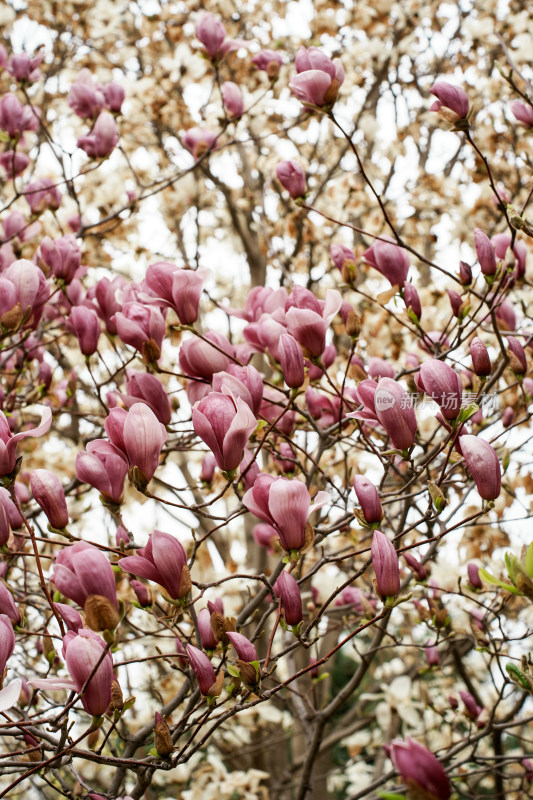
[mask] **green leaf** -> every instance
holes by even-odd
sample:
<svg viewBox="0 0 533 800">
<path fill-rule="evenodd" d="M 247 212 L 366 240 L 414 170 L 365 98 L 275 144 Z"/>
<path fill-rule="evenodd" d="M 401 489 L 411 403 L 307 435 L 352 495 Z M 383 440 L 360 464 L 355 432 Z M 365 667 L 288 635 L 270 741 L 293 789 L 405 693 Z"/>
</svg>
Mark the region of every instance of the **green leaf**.
<svg viewBox="0 0 533 800">
<path fill-rule="evenodd" d="M 129 709 L 134 705 L 136 701 L 136 697 L 135 696 L 131 696 L 125 700 L 123 708 L 123 711 L 127 711 Z"/>
<path fill-rule="evenodd" d="M 524 562 L 525 570 L 529 577 L 533 577 L 533 540 L 527 548 L 525 559 Z"/>
<path fill-rule="evenodd" d="M 479 572 L 480 577 L 486 582 L 490 584 L 498 586 L 513 594 L 518 595 L 522 594 L 514 586 L 505 583 L 495 578 L 491 575 L 484 569 L 480 569 Z"/>
<path fill-rule="evenodd" d="M 465 422 L 479 410 L 479 406 L 475 403 L 471 403 L 463 408 L 462 407 L 457 418 L 457 423 L 460 424 Z"/>
<path fill-rule="evenodd" d="M 393 792 L 380 791 L 376 795 L 384 800 L 405 800 L 405 795 Z"/>
<path fill-rule="evenodd" d="M 240 672 L 238 668 L 233 665 L 229 664 L 227 666 L 227 670 L 229 674 L 233 676 L 233 677 L 240 678 Z"/>
</svg>

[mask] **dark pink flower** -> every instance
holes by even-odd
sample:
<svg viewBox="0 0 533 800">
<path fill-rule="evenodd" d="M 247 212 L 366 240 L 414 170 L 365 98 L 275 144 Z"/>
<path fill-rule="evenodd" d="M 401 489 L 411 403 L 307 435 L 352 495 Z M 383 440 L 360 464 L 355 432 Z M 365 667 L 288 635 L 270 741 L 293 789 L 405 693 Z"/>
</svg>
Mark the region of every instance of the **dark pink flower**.
<svg viewBox="0 0 533 800">
<path fill-rule="evenodd" d="M 397 596 L 400 590 L 400 578 L 398 556 L 395 548 L 392 542 L 380 531 L 376 530 L 373 535 L 371 547 L 372 564 L 375 572 L 378 591 L 380 595 L 384 598 Z"/>
<path fill-rule="evenodd" d="M 14 650 L 15 644 L 15 639 L 11 619 L 5 614 L 0 614 L 0 674 L 3 675 L 6 665 Z"/>
<path fill-rule="evenodd" d="M 255 646 L 243 635 L 237 632 L 228 631 L 227 634 L 228 638 L 236 651 L 239 659 L 247 663 L 259 660 Z"/>
<path fill-rule="evenodd" d="M 441 408 L 442 413 L 446 419 L 451 420 L 456 418 L 460 412 L 462 399 L 462 382 L 456 372 L 447 364 L 440 360 L 432 358 L 426 361 L 421 365 L 419 376 L 419 385 Z"/>
<path fill-rule="evenodd" d="M 124 303 L 121 310 L 115 314 L 115 322 L 118 335 L 125 344 L 129 344 L 151 360 L 157 361 L 160 357 L 165 330 L 165 320 L 161 311 L 158 307 L 132 301 Z"/>
<path fill-rule="evenodd" d="M 105 653 L 106 645 L 103 639 L 87 629 L 80 629 L 78 633 L 70 632 L 63 638 L 63 652 L 67 668 L 74 682 L 77 693 L 81 692 L 86 682 L 90 680 L 81 698 L 84 709 L 93 716 L 99 716 L 105 713 L 111 701 L 111 686 L 114 678 L 112 657 L 109 652 Z"/>
<path fill-rule="evenodd" d="M 216 149 L 216 142 L 218 134 L 206 128 L 202 128 L 195 126 L 186 131 L 182 138 L 183 145 L 193 156 L 197 160 L 201 158 L 207 152 Z"/>
<path fill-rule="evenodd" d="M 266 473 L 261 473 L 257 478 L 253 487 L 246 492 L 243 498 L 244 505 L 260 519 L 272 525 L 278 532 L 282 547 L 287 551 L 301 549 L 304 543 L 306 523 L 311 514 L 329 501 L 329 496 L 325 491 L 318 492 L 312 506 L 309 492 L 304 484 L 298 480 L 291 480 L 280 477 L 276 478 Z"/>
<path fill-rule="evenodd" d="M 307 191 L 305 171 L 299 162 L 292 160 L 278 162 L 276 169 L 276 176 L 281 184 L 289 193 L 290 197 L 294 199 L 304 197 Z"/>
<path fill-rule="evenodd" d="M 165 589 L 171 599 L 181 599 L 187 596 L 191 587 L 190 576 L 187 564 L 187 555 L 181 543 L 174 537 L 163 531 L 156 530 L 149 536 L 147 545 L 137 551 L 136 555 L 120 559 L 118 563 L 121 569 L 157 583 Z"/>
<path fill-rule="evenodd" d="M 103 440 L 94 440 L 86 445 L 86 451 L 77 454 L 75 466 L 78 479 L 94 487 L 101 493 L 103 497 L 119 505 L 122 501 L 124 482 L 128 469 L 128 462 L 123 452 L 110 442 Z"/>
<path fill-rule="evenodd" d="M 41 214 L 45 209 L 57 210 L 61 203 L 61 193 L 53 180 L 46 177 L 40 177 L 30 183 L 24 190 L 23 194 L 30 207 L 33 214 Z"/>
<path fill-rule="evenodd" d="M 410 265 L 409 258 L 405 250 L 390 240 L 378 239 L 362 255 L 365 262 L 376 269 L 390 282 L 391 286 L 404 286 Z"/>
<path fill-rule="evenodd" d="M 300 590 L 296 581 L 290 573 L 285 570 L 281 572 L 273 587 L 275 595 L 282 600 L 281 601 L 286 623 L 291 626 L 296 626 L 302 621 L 303 617 L 302 601 Z"/>
<path fill-rule="evenodd" d="M 261 51 L 252 58 L 252 62 L 259 71 L 265 71 L 270 79 L 278 78 L 280 68 L 283 63 L 283 58 L 279 52 L 270 49 L 266 49 Z"/>
<path fill-rule="evenodd" d="M 213 331 L 208 331 L 202 339 L 195 337 L 182 343 L 179 355 L 179 364 L 182 371 L 188 376 L 195 378 L 202 378 L 210 382 L 215 373 L 227 370 L 234 354 L 234 348 L 224 335 Z M 213 343 L 214 347 L 209 342 Z"/>
<path fill-rule="evenodd" d="M 495 251 L 488 236 L 477 227 L 474 232 L 474 239 L 476 252 L 482 273 L 487 276 L 492 276 L 496 273 L 497 265 Z"/>
<path fill-rule="evenodd" d="M 154 413 L 159 421 L 164 425 L 168 425 L 171 419 L 171 408 L 168 396 L 158 376 L 136 370 L 128 370 L 126 373 L 127 381 L 126 385 L 127 391 L 127 395 L 121 394 L 120 396 L 124 403 L 130 407 L 134 404 L 140 401 L 146 404 Z"/>
<path fill-rule="evenodd" d="M 104 94 L 101 87 L 94 84 L 92 76 L 89 70 L 84 67 L 78 74 L 70 89 L 68 97 L 68 104 L 80 118 L 93 118 L 97 116 L 103 108 L 105 101 Z"/>
<path fill-rule="evenodd" d="M 145 283 L 158 299 L 165 301 L 160 305 L 170 307 L 174 309 L 182 325 L 189 325 L 197 321 L 199 301 L 207 273 L 206 269 L 186 270 L 168 262 L 163 261 L 152 264 L 148 267 Z"/>
<path fill-rule="evenodd" d="M 58 529 L 62 529 L 67 527 L 69 519 L 64 490 L 60 479 L 53 473 L 45 469 L 37 469 L 32 471 L 30 481 L 33 497 L 45 513 L 52 527 Z"/>
<path fill-rule="evenodd" d="M 381 378 L 377 385 L 374 396 L 375 415 L 389 435 L 393 446 L 400 450 L 407 450 L 413 445 L 417 427 L 416 417 L 409 396 L 398 382 L 389 378 Z"/>
<path fill-rule="evenodd" d="M 125 91 L 123 87 L 115 82 L 110 82 L 103 87 L 103 91 L 105 99 L 105 105 L 111 112 L 117 114 L 121 112 L 122 104 L 125 98 Z"/>
<path fill-rule="evenodd" d="M 40 424 L 37 427 L 28 429 L 20 432 L 13 435 L 6 417 L 0 410 L 0 477 L 10 475 L 15 470 L 16 462 L 16 446 L 19 441 L 27 437 L 38 437 L 48 432 L 52 422 L 52 414 L 49 407 L 44 405 Z"/>
<path fill-rule="evenodd" d="M 97 547 L 82 541 L 61 550 L 55 560 L 54 569 L 52 579 L 58 590 L 66 597 L 72 600 L 83 608 L 89 595 L 99 595 L 105 598 L 118 610 L 114 576 L 113 571 L 108 559 Z"/>
<path fill-rule="evenodd" d="M 499 496 L 501 488 L 501 473 L 499 459 L 493 447 L 479 436 L 468 434 L 459 437 L 460 449 L 481 497 L 486 500 L 494 500 Z"/>
<path fill-rule="evenodd" d="M 244 102 L 242 92 L 239 86 L 235 82 L 229 81 L 225 81 L 221 87 L 221 91 L 224 107 L 229 119 L 238 119 L 242 116 L 244 109 Z"/>
<path fill-rule="evenodd" d="M 256 428 L 257 420 L 247 403 L 240 397 L 235 397 L 219 392 L 212 392 L 194 405 L 192 413 L 192 420 L 195 431 L 211 450 L 220 469 L 227 471 L 231 471 L 237 468 L 242 459 L 244 448 L 251 434 Z"/>
<path fill-rule="evenodd" d="M 40 79 L 41 73 L 39 67 L 44 59 L 44 52 L 32 57 L 25 53 L 21 53 L 12 55 L 7 64 L 7 70 L 16 81 L 30 83 Z"/>
<path fill-rule="evenodd" d="M 100 113 L 91 131 L 88 135 L 80 137 L 77 142 L 78 147 L 84 150 L 90 158 L 105 158 L 111 153 L 118 143 L 119 136 L 115 120 L 110 113 L 105 111 Z"/>
<path fill-rule="evenodd" d="M 126 454 L 130 465 L 138 468 L 142 479 L 148 483 L 153 476 L 158 466 L 161 449 L 167 438 L 167 432 L 154 413 L 145 403 L 134 403 L 127 413 L 124 409 L 112 409 L 105 423 L 106 431 L 112 443 Z"/>
<path fill-rule="evenodd" d="M 259 416 L 263 395 L 263 378 L 260 372 L 253 365 L 243 366 L 232 363 L 230 363 L 225 371 L 214 374 L 212 380 L 212 387 L 214 392 L 221 392 L 225 394 L 231 394 L 235 398 L 240 397 L 247 403 L 255 417 Z"/>
<path fill-rule="evenodd" d="M 407 786 L 411 787 L 421 795 L 436 800 L 449 800 L 452 793 L 452 787 L 444 769 L 439 761 L 430 751 L 414 740 L 408 737 L 405 741 L 397 739 L 391 743 L 390 756 L 395 768 L 398 770 Z"/>
<path fill-rule="evenodd" d="M 356 475 L 353 480 L 354 488 L 358 501 L 361 506 L 364 518 L 370 524 L 380 522 L 383 516 L 383 510 L 380 501 L 378 491 L 370 479 L 363 475 Z"/>
<path fill-rule="evenodd" d="M 67 235 L 53 240 L 46 235 L 41 242 L 39 252 L 42 260 L 51 271 L 56 278 L 61 279 L 67 284 L 73 280 L 81 263 L 81 249 L 75 237 L 71 235 Z"/>
<path fill-rule="evenodd" d="M 191 667 L 198 683 L 200 691 L 203 696 L 209 696 L 210 690 L 215 690 L 219 687 L 215 687 L 216 677 L 214 669 L 208 657 L 200 650 L 192 645 L 186 645 L 186 651 L 189 661 Z"/>
<path fill-rule="evenodd" d="M 511 110 L 516 119 L 521 122 L 527 127 L 533 127 L 533 107 L 520 101 L 514 101 L 511 105 Z"/>
<path fill-rule="evenodd" d="M 22 174 L 28 166 L 30 162 L 29 157 L 24 153 L 17 152 L 13 150 L 9 150 L 4 152 L 0 153 L 0 165 L 4 170 L 7 178 L 12 179 Z"/>
<path fill-rule="evenodd" d="M 443 107 L 448 109 L 455 113 L 458 119 L 466 119 L 469 111 L 469 100 L 467 95 L 463 89 L 452 85 L 443 81 L 434 84 L 429 91 L 438 98 L 429 109 L 432 111 L 438 111 Z"/>
<path fill-rule="evenodd" d="M 101 331 L 101 323 L 95 311 L 84 306 L 76 306 L 72 308 L 66 324 L 67 329 L 73 333 L 78 340 L 81 353 L 86 356 L 90 356 L 96 352 Z"/>
</svg>

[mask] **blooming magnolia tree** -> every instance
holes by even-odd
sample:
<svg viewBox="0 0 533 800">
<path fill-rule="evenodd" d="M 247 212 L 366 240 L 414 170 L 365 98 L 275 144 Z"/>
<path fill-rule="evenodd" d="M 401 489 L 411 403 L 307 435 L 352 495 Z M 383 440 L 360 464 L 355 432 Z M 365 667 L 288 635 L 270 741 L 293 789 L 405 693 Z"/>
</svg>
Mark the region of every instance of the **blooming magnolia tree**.
<svg viewBox="0 0 533 800">
<path fill-rule="evenodd" d="M 1 798 L 314 798 L 527 798 L 533 790 L 533 659 L 533 538 L 531 527 L 532 294 L 527 262 L 532 246 L 533 40 L 524 3 L 352 2 L 190 3 L 29 2 L 3 6 L 4 41 L 0 48 L 1 225 L 0 244 L 0 624 Z"/>
</svg>

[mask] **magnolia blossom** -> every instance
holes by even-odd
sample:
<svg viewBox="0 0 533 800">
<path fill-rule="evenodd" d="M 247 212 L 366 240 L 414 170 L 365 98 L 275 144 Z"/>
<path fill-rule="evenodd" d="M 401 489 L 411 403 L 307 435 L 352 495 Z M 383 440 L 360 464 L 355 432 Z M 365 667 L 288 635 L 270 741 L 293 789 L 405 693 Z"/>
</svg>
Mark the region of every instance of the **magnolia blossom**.
<svg viewBox="0 0 533 800">
<path fill-rule="evenodd" d="M 48 432 L 52 422 L 52 414 L 50 408 L 43 407 L 42 415 L 40 424 L 36 427 L 25 430 L 13 435 L 5 415 L 0 410 L 0 477 L 11 474 L 15 470 L 16 462 L 16 447 L 18 442 L 27 437 L 38 437 Z"/>
<path fill-rule="evenodd" d="M 118 143 L 119 136 L 115 120 L 111 114 L 107 112 L 102 112 L 98 118 L 89 134 L 78 139 L 77 145 L 86 152 L 89 157 L 94 158 L 105 158 L 111 153 Z"/>
<path fill-rule="evenodd" d="M 154 413 L 145 403 L 134 403 L 128 411 L 120 408 L 112 409 L 104 424 L 111 443 L 125 454 L 131 466 L 139 470 L 141 480 L 147 484 L 153 476 L 158 466 L 161 449 L 167 438 L 167 432 Z"/>
<path fill-rule="evenodd" d="M 262 472 L 257 478 L 253 487 L 246 492 L 243 498 L 244 505 L 257 517 L 273 526 L 278 533 L 282 547 L 287 551 L 302 549 L 304 543 L 306 530 L 306 523 L 310 515 L 329 501 L 329 495 L 322 491 L 317 493 L 312 504 L 309 492 L 304 484 L 298 480 L 292 480 L 281 477 L 276 477 Z"/>
<path fill-rule="evenodd" d="M 292 93 L 304 104 L 320 107 L 333 104 L 337 98 L 339 89 L 343 82 L 345 77 L 343 66 L 339 59 L 332 60 L 318 48 L 314 47 L 306 48 L 301 46 L 296 56 L 295 65 L 298 74 L 291 79 L 289 86 Z"/>
<path fill-rule="evenodd" d="M 191 583 L 186 553 L 180 542 L 174 537 L 162 531 L 155 530 L 149 537 L 147 545 L 141 549 L 137 550 L 136 555 L 120 559 L 118 563 L 122 570 L 153 581 L 161 585 L 172 599 L 181 599 L 187 596 L 191 588 Z"/>
<path fill-rule="evenodd" d="M 452 85 L 445 81 L 441 81 L 434 84 L 429 91 L 438 99 L 430 106 L 430 111 L 440 111 L 443 107 L 449 109 L 456 115 L 458 119 L 464 119 L 468 116 L 469 108 L 469 100 L 467 95 L 463 89 Z"/>
<path fill-rule="evenodd" d="M 394 740 L 390 747 L 390 757 L 395 767 L 400 773 L 404 782 L 418 792 L 420 797 L 430 797 L 436 800 L 449 800 L 452 792 L 452 787 L 444 769 L 436 757 L 422 745 L 408 737 L 405 741 L 398 739 Z"/>
<path fill-rule="evenodd" d="M 237 468 L 242 459 L 244 448 L 250 436 L 256 427 L 257 421 L 248 404 L 240 397 L 235 398 L 231 395 L 220 392 L 212 392 L 194 405 L 192 413 L 192 420 L 195 431 L 211 450 L 220 469 L 230 471 Z"/>
<path fill-rule="evenodd" d="M 391 284 L 391 286 L 404 286 L 410 265 L 409 258 L 405 250 L 384 236 L 382 239 L 377 239 L 362 255 L 365 262 L 379 271 Z"/>
<path fill-rule="evenodd" d="M 486 500 L 494 500 L 499 496 L 501 488 L 501 471 L 498 457 L 494 449 L 489 443 L 477 436 L 469 434 L 459 437 L 460 450 L 465 460 L 469 471 L 473 478 L 480 496 Z"/>
</svg>

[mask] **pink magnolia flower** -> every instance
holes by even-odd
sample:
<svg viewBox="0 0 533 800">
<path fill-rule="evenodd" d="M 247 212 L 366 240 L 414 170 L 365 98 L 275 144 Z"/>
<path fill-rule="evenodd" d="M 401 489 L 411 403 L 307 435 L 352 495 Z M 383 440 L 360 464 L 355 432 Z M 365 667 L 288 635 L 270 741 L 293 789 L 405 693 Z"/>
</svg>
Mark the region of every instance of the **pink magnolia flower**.
<svg viewBox="0 0 533 800">
<path fill-rule="evenodd" d="M 75 467 L 77 476 L 79 480 L 92 486 L 99 491 L 104 498 L 119 505 L 122 501 L 124 482 L 128 469 L 128 462 L 122 451 L 110 442 L 103 440 L 95 440 L 88 443 L 85 452 L 77 453 Z"/>
<path fill-rule="evenodd" d="M 0 674 L 3 675 L 5 670 L 6 665 L 14 650 L 15 644 L 15 638 L 11 621 L 9 617 L 5 614 L 0 614 Z"/>
<path fill-rule="evenodd" d="M 377 418 L 389 435 L 393 446 L 400 450 L 407 450 L 413 445 L 417 427 L 416 417 L 409 396 L 398 382 L 389 378 L 383 378 L 378 382 L 374 400 Z"/>
<path fill-rule="evenodd" d="M 120 113 L 125 97 L 125 91 L 123 87 L 115 82 L 112 81 L 103 87 L 103 92 L 105 99 L 105 105 L 111 112 L 116 114 Z"/>
<path fill-rule="evenodd" d="M 44 59 L 44 52 L 32 57 L 25 53 L 21 53 L 12 55 L 7 64 L 7 70 L 12 76 L 16 80 L 20 82 L 30 83 L 40 79 L 41 73 L 39 67 Z"/>
<path fill-rule="evenodd" d="M 29 325 L 35 327 L 38 323 L 42 314 L 44 306 L 49 296 L 49 287 L 42 271 L 33 263 L 25 259 L 15 261 L 2 273 L 2 277 L 10 281 L 16 289 L 16 301 L 20 304 L 21 310 Z"/>
<path fill-rule="evenodd" d="M 430 111 L 439 111 L 443 107 L 449 109 L 456 115 L 458 119 L 466 119 L 469 111 L 469 100 L 467 95 L 463 89 L 452 85 L 445 81 L 441 81 L 434 84 L 429 91 L 438 99 L 430 106 Z"/>
<path fill-rule="evenodd" d="M 459 437 L 460 449 L 469 471 L 473 478 L 478 492 L 484 500 L 493 500 L 499 496 L 501 488 L 501 473 L 499 459 L 493 447 L 479 436 L 468 434 Z"/>
<path fill-rule="evenodd" d="M 118 335 L 125 344 L 129 344 L 143 354 L 147 359 L 156 361 L 160 358 L 165 329 L 165 320 L 160 308 L 143 304 L 134 301 L 124 303 L 121 310 L 115 314 L 115 322 Z"/>
<path fill-rule="evenodd" d="M 0 411 L 0 477 L 9 475 L 14 472 L 16 464 L 16 446 L 19 441 L 27 437 L 38 437 L 48 432 L 52 422 L 52 413 L 49 407 L 44 406 L 40 423 L 37 427 L 28 429 L 12 435 L 8 421 L 4 413 Z"/>
<path fill-rule="evenodd" d="M 522 278 L 525 274 L 526 270 L 527 255 L 528 251 L 526 245 L 521 241 L 516 241 L 510 253 L 511 266 L 514 259 L 514 276 L 518 279 Z M 491 243 L 495 252 L 496 258 L 503 261 L 506 257 L 511 244 L 511 236 L 504 233 L 498 233 L 491 237 Z"/>
<path fill-rule="evenodd" d="M 63 603 L 54 603 L 54 607 L 59 613 L 64 621 L 69 631 L 78 632 L 83 626 L 83 621 L 79 612 L 71 606 Z"/>
<path fill-rule="evenodd" d="M 192 413 L 192 420 L 195 431 L 211 450 L 220 469 L 228 472 L 237 468 L 242 459 L 244 448 L 251 434 L 256 428 L 257 420 L 247 403 L 241 398 L 219 392 L 212 392 L 194 405 Z"/>
<path fill-rule="evenodd" d="M 307 191 L 305 171 L 299 162 L 292 160 L 288 160 L 279 162 L 276 168 L 276 176 L 283 187 L 288 191 L 291 198 L 296 199 L 305 196 Z"/>
<path fill-rule="evenodd" d="M 46 177 L 41 177 L 28 184 L 23 193 L 25 198 L 28 203 L 33 214 L 41 214 L 45 209 L 57 210 L 61 203 L 61 193 L 53 180 Z"/>
<path fill-rule="evenodd" d="M 231 358 L 234 354 L 234 348 L 224 335 L 214 331 L 208 331 L 202 339 L 195 337 L 182 343 L 179 355 L 179 364 L 182 371 L 188 376 L 195 378 L 202 378 L 210 382 L 214 373 L 226 371 L 231 362 Z M 213 342 L 215 347 L 208 343 Z"/>
<path fill-rule="evenodd" d="M 226 309 L 227 314 L 252 322 L 259 320 L 263 314 L 271 314 L 277 309 L 284 309 L 287 298 L 287 290 L 283 287 L 277 290 L 267 287 L 257 286 L 251 288 L 247 295 L 243 308 L 239 309 L 232 308 Z"/>
<path fill-rule="evenodd" d="M 119 297 L 128 282 L 121 276 L 117 276 L 111 281 L 107 278 L 101 278 L 94 288 L 87 293 L 87 298 L 95 298 L 97 305 L 95 309 L 104 321 L 108 332 L 113 335 L 117 335 L 117 330 L 115 316 L 122 308 L 122 303 Z"/>
<path fill-rule="evenodd" d="M 214 392 L 221 392 L 225 394 L 233 395 L 234 398 L 241 397 L 247 404 L 256 418 L 259 416 L 263 395 L 263 378 L 260 372 L 256 368 L 251 365 L 245 366 L 241 366 L 234 363 L 230 363 L 225 371 L 214 374 L 212 380 L 212 388 Z"/>
<path fill-rule="evenodd" d="M 274 552 L 273 543 L 279 539 L 279 535 L 278 530 L 268 523 L 260 523 L 255 525 L 252 532 L 255 542 L 259 545 L 266 548 L 270 553 Z"/>
<path fill-rule="evenodd" d="M 47 518 L 52 526 L 57 529 L 62 529 L 67 527 L 69 519 L 64 490 L 60 480 L 55 474 L 45 469 L 37 469 L 32 471 L 30 481 L 32 493 L 35 500 L 45 513 Z"/>
<path fill-rule="evenodd" d="M 53 240 L 46 235 L 41 242 L 39 252 L 42 260 L 51 271 L 56 278 L 61 279 L 68 284 L 73 280 L 77 271 L 80 267 L 81 261 L 81 251 L 79 243 L 73 235 L 67 235 Z"/>
<path fill-rule="evenodd" d="M 211 626 L 211 612 L 208 608 L 204 608 L 199 611 L 197 617 L 198 629 L 200 634 L 200 638 L 203 649 L 212 651 L 216 649 L 218 642 Z"/>
<path fill-rule="evenodd" d="M 390 282 L 391 286 L 404 286 L 410 265 L 409 258 L 405 250 L 397 245 L 391 240 L 385 240 L 384 239 L 376 240 L 362 255 L 365 262 L 379 271 Z"/>
<path fill-rule="evenodd" d="M 227 634 L 228 638 L 236 651 L 239 659 L 247 663 L 258 660 L 257 650 L 251 641 L 248 638 L 237 632 L 228 631 Z"/>
<path fill-rule="evenodd" d="M 86 542 L 81 541 L 60 551 L 55 560 L 52 579 L 58 590 L 66 597 L 77 603 L 80 607 L 84 608 L 88 597 L 92 595 L 98 595 L 104 597 L 118 610 L 114 576 L 110 562 L 104 554 L 96 547 Z"/>
<path fill-rule="evenodd" d="M 302 349 L 294 337 L 288 334 L 282 334 L 279 341 L 278 350 L 278 355 L 285 383 L 289 388 L 296 388 L 301 387 L 305 380 L 304 361 Z"/>
<path fill-rule="evenodd" d="M 343 268 L 348 264 L 353 270 L 355 266 L 356 257 L 352 249 L 342 244 L 333 244 L 330 248 L 330 255 L 335 266 L 342 272 Z"/>
<path fill-rule="evenodd" d="M 157 583 L 164 588 L 171 599 L 181 599 L 188 595 L 191 588 L 190 576 L 187 564 L 187 555 L 181 543 L 174 537 L 162 531 L 156 530 L 149 536 L 147 545 L 141 549 L 137 550 L 136 555 L 123 558 L 118 562 L 121 569 Z"/>
<path fill-rule="evenodd" d="M 508 353 L 510 357 L 511 367 L 515 374 L 522 375 L 527 372 L 527 357 L 524 348 L 516 337 L 508 337 Z"/>
<path fill-rule="evenodd" d="M 371 547 L 372 564 L 375 572 L 378 591 L 380 595 L 384 598 L 397 596 L 400 590 L 400 578 L 398 556 L 395 548 L 392 542 L 381 531 L 375 530 L 373 536 Z"/>
<path fill-rule="evenodd" d="M 371 524 L 380 522 L 383 517 L 383 510 L 380 501 L 378 491 L 370 479 L 363 475 L 356 475 L 353 480 L 354 488 L 358 501 L 361 506 L 364 517 L 367 523 Z"/>
<path fill-rule="evenodd" d="M 520 101 L 514 101 L 511 105 L 511 110 L 516 119 L 527 127 L 533 127 L 533 107 Z"/>
<path fill-rule="evenodd" d="M 422 315 L 422 309 L 420 299 L 417 291 L 413 284 L 409 282 L 404 282 L 404 300 L 407 310 L 411 309 L 419 321 Z"/>
<path fill-rule="evenodd" d="M 367 370 L 369 376 L 376 381 L 383 377 L 393 378 L 395 373 L 394 367 L 390 363 L 379 357 L 370 357 L 368 361 Z"/>
<path fill-rule="evenodd" d="M 82 355 L 89 356 L 96 352 L 101 331 L 101 323 L 95 311 L 83 306 L 76 306 L 72 309 L 66 324 L 67 329 L 73 333 L 78 340 L 79 345 Z"/>
<path fill-rule="evenodd" d="M 186 651 L 189 661 L 191 667 L 198 683 L 199 689 L 203 696 L 211 696 L 212 692 L 220 693 L 216 684 L 216 677 L 214 669 L 208 657 L 200 650 L 192 645 L 186 645 Z"/>
<path fill-rule="evenodd" d="M 303 619 L 303 613 L 301 595 L 299 587 L 293 576 L 284 569 L 279 576 L 273 586 L 274 593 L 281 601 L 286 623 L 291 626 L 297 626 Z"/>
<path fill-rule="evenodd" d="M 24 153 L 17 152 L 13 150 L 9 150 L 4 152 L 0 153 L 0 165 L 4 170 L 7 178 L 12 179 L 22 174 L 28 166 L 30 162 L 29 157 Z"/>
<path fill-rule="evenodd" d="M 259 71 L 265 71 L 270 79 L 274 79 L 278 77 L 280 68 L 283 63 L 283 58 L 279 52 L 270 49 L 266 49 L 261 51 L 252 58 L 252 62 Z"/>
<path fill-rule="evenodd" d="M 0 614 L 9 617 L 13 624 L 16 625 L 20 624 L 21 617 L 20 613 L 14 601 L 13 596 L 2 581 L 0 581 Z M 4 632 L 0 628 L 0 634 Z"/>
<path fill-rule="evenodd" d="M 139 470 L 141 482 L 149 482 L 153 476 L 159 464 L 159 459 L 162 447 L 167 438 L 167 432 L 154 413 L 145 403 L 134 403 L 127 412 L 123 409 L 118 408 L 112 409 L 104 424 L 110 440 L 114 445 L 124 452 L 131 466 Z"/>
<path fill-rule="evenodd" d="M 342 298 L 338 290 L 328 290 L 323 308 L 320 313 L 307 307 L 298 307 L 291 305 L 286 312 L 285 316 L 288 332 L 305 348 L 311 357 L 318 357 L 324 352 L 326 332 L 332 320 L 338 312 L 342 303 Z"/>
<path fill-rule="evenodd" d="M 109 652 L 105 653 L 106 647 L 105 641 L 88 629 L 81 629 L 76 633 L 69 631 L 63 639 L 63 653 L 68 671 L 73 681 L 77 693 L 81 692 L 86 682 L 90 679 L 81 697 L 83 708 L 93 716 L 99 716 L 105 713 L 111 701 L 111 688 L 114 677 L 112 657 Z"/>
<path fill-rule="evenodd" d="M 491 276 L 496 273 L 497 265 L 495 251 L 488 236 L 484 232 L 477 228 L 474 230 L 474 239 L 476 252 L 482 273 L 487 276 Z"/>
<path fill-rule="evenodd" d="M 449 800 L 452 793 L 452 787 L 444 769 L 438 759 L 428 750 L 409 736 L 405 741 L 398 739 L 392 741 L 390 748 L 390 756 L 395 768 L 398 770 L 407 786 L 412 786 L 419 794 L 439 800 Z"/>
<path fill-rule="evenodd" d="M 306 391 L 305 397 L 309 412 L 313 418 L 319 422 L 321 428 L 326 428 L 340 422 L 341 418 L 341 402 L 339 396 L 328 395 L 309 387 Z"/>
<path fill-rule="evenodd" d="M 229 119 L 233 120 L 238 119 L 242 116 L 244 109 L 244 102 L 242 92 L 239 86 L 235 82 L 229 81 L 225 81 L 221 87 L 221 91 L 224 107 Z"/>
<path fill-rule="evenodd" d="M 419 385 L 441 408 L 442 413 L 446 419 L 451 420 L 457 417 L 461 408 L 463 386 L 460 378 L 454 370 L 447 364 L 440 360 L 432 358 L 422 364 L 419 375 Z"/>
<path fill-rule="evenodd" d="M 119 136 L 115 120 L 111 114 L 105 111 L 100 113 L 90 133 L 85 136 L 80 137 L 77 142 L 78 147 L 84 150 L 90 158 L 105 158 L 111 153 L 118 143 Z"/>
<path fill-rule="evenodd" d="M 329 501 L 329 495 L 323 491 L 317 493 L 312 504 L 309 492 L 304 484 L 298 480 L 293 480 L 262 473 L 257 478 L 253 487 L 246 492 L 243 498 L 243 503 L 255 516 L 273 526 L 278 533 L 282 547 L 287 551 L 299 550 L 304 546 L 306 524 L 310 515 Z"/>
<path fill-rule="evenodd" d="M 195 126 L 186 131 L 182 138 L 183 145 L 193 156 L 197 160 L 199 159 L 209 151 L 216 149 L 216 141 L 219 135 L 208 129 Z"/>
<path fill-rule="evenodd" d="M 6 93 L 0 101 L 0 128 L 6 131 L 11 139 L 19 138 L 26 130 L 36 131 L 39 127 L 39 113 L 37 109 L 28 105 L 23 105 L 14 93 Z"/>
<path fill-rule="evenodd" d="M 240 40 L 226 39 L 226 31 L 224 26 L 219 19 L 209 12 L 204 12 L 197 23 L 195 29 L 196 36 L 205 47 L 205 51 L 212 61 L 215 61 L 222 58 L 229 52 L 247 45 L 244 41 Z"/>
<path fill-rule="evenodd" d="M 84 68 L 78 74 L 70 89 L 68 97 L 68 104 L 80 118 L 95 118 L 100 112 L 104 106 L 105 100 L 104 94 L 100 86 L 94 84 L 92 75 L 88 69 Z"/>
<path fill-rule="evenodd" d="M 189 325 L 197 321 L 199 302 L 205 279 L 208 273 L 206 269 L 190 270 L 181 268 L 171 263 L 163 261 L 152 264 L 148 267 L 145 283 L 158 299 L 163 301 L 160 305 L 173 308 L 182 324 Z"/>
<path fill-rule="evenodd" d="M 290 90 L 302 103 L 319 107 L 333 104 L 337 98 L 338 91 L 344 80 L 345 72 L 339 59 L 332 60 L 318 48 L 314 47 L 306 48 L 301 46 L 296 56 L 295 65 L 298 74 L 292 78 L 289 84 Z"/>
<path fill-rule="evenodd" d="M 120 394 L 122 401 L 129 407 L 140 401 L 144 403 L 152 410 L 159 421 L 165 426 L 169 424 L 172 412 L 168 396 L 161 382 L 157 376 L 136 370 L 128 370 L 126 373 L 127 381 L 126 386 L 127 390 L 127 394 Z"/>
</svg>

